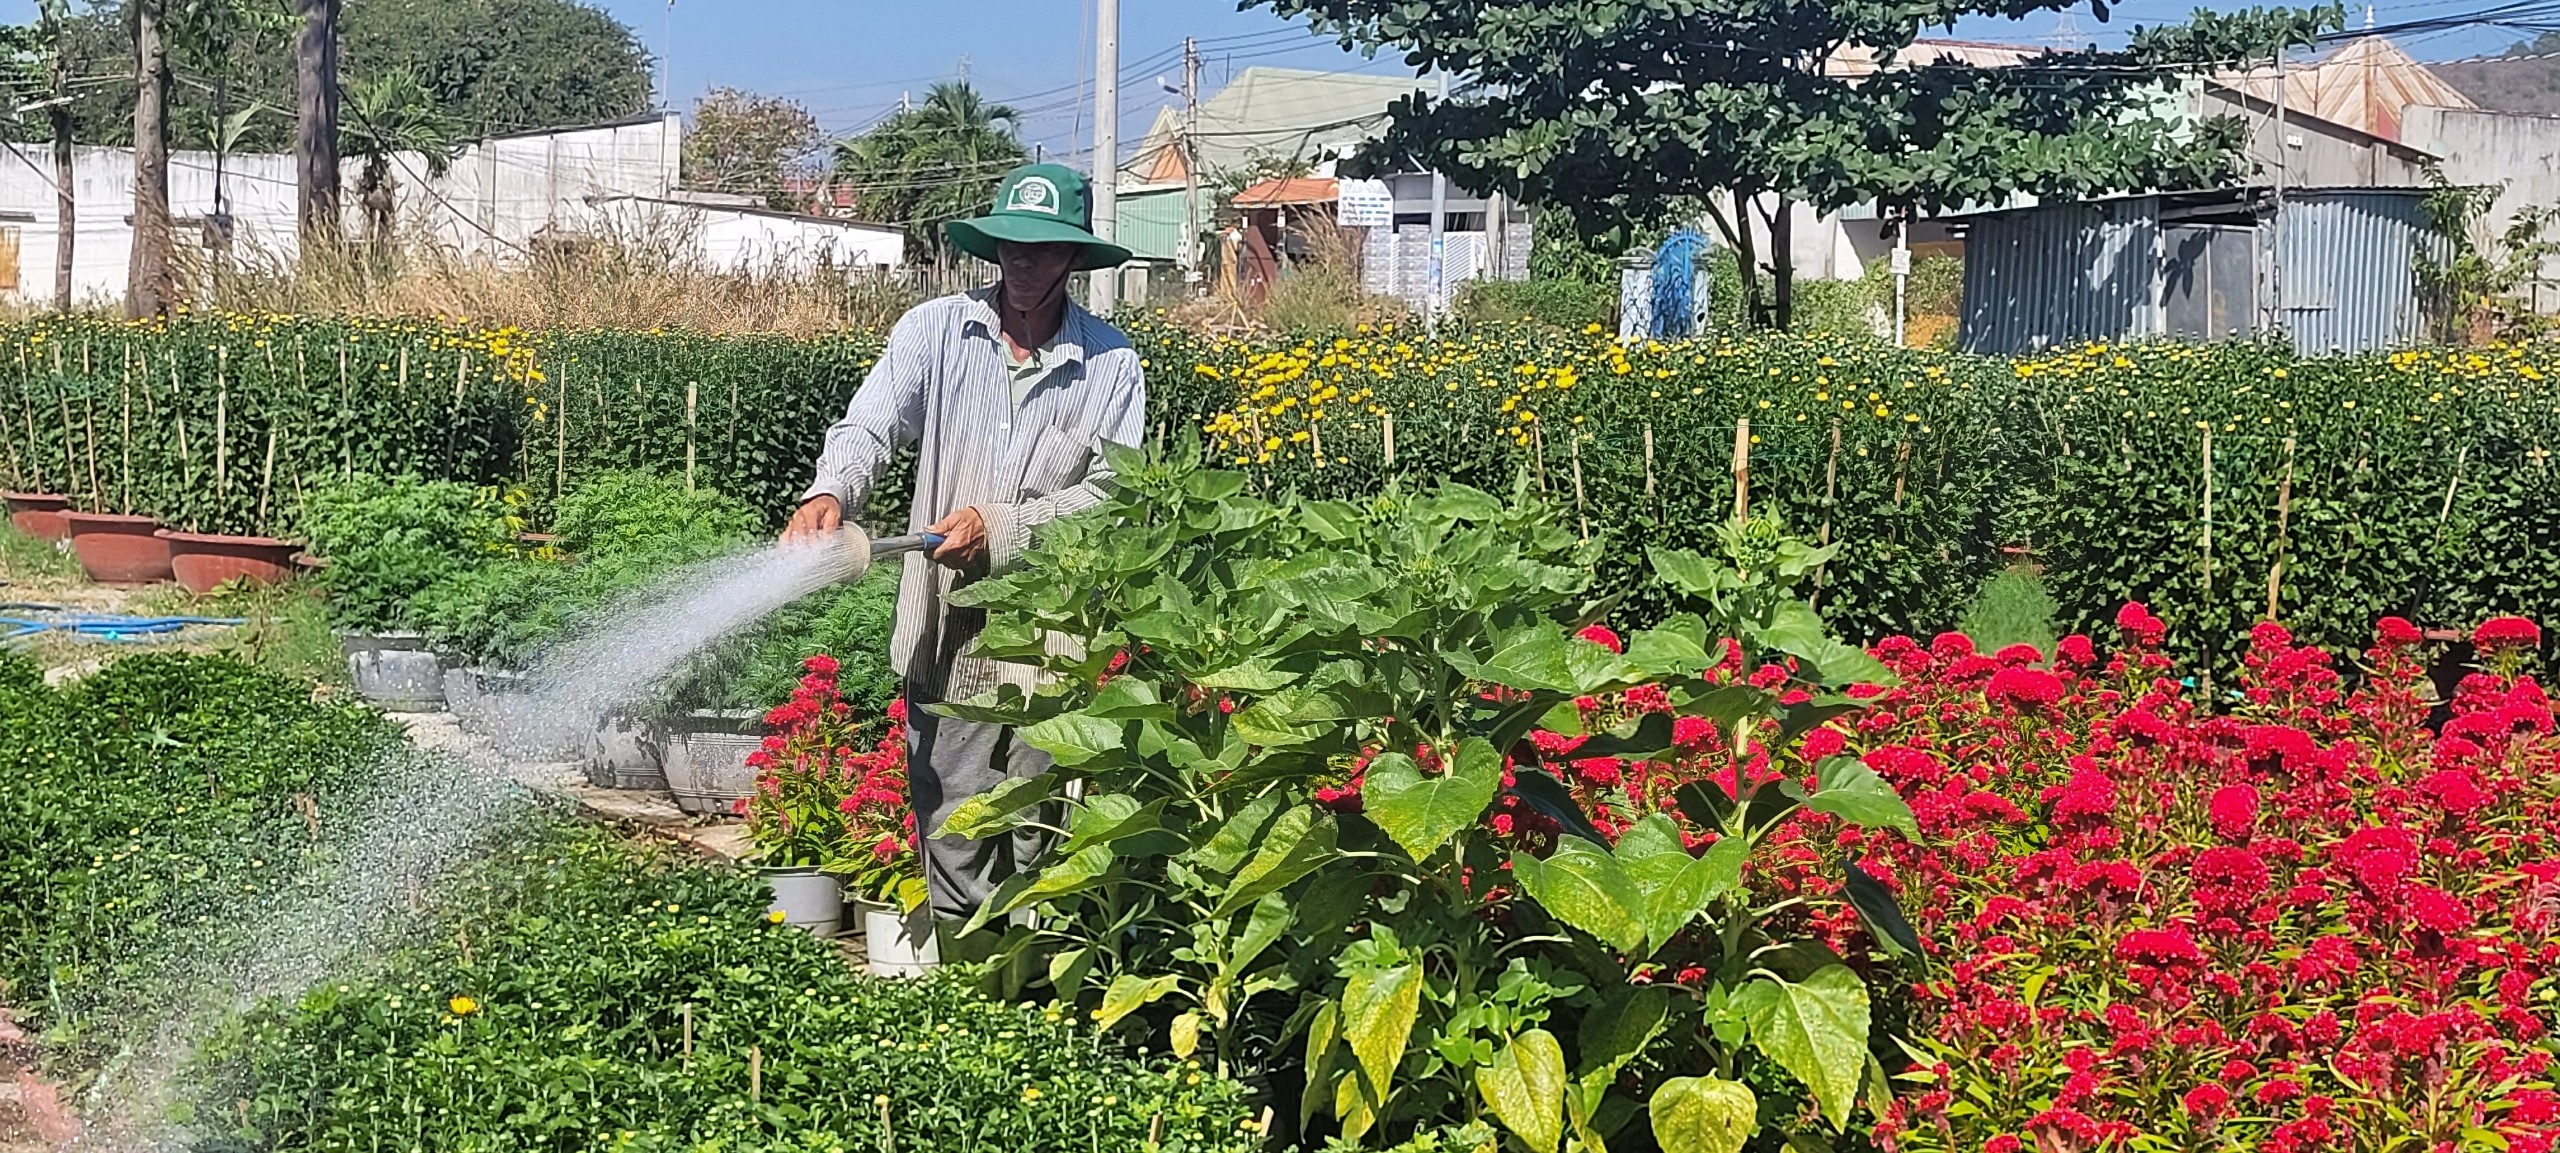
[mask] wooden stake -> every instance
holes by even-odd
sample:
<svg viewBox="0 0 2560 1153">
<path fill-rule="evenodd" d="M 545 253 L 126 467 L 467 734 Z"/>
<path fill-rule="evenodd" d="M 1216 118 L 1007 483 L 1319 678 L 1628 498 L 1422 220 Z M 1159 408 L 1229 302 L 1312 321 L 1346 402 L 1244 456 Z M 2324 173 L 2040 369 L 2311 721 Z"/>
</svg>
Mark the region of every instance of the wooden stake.
<svg viewBox="0 0 2560 1153">
<path fill-rule="evenodd" d="M 1657 495 L 1654 468 L 1655 451 L 1654 432 L 1648 420 L 1643 426 L 1643 454 L 1645 491 L 1648 498 L 1653 498 Z"/>
<path fill-rule="evenodd" d="M 1907 434 L 1897 447 L 1897 475 L 1893 499 L 1893 504 L 1896 510 L 1900 510 L 1903 504 L 1908 471 L 1907 465 L 1911 447 Z"/>
<path fill-rule="evenodd" d="M 689 1074 L 691 1070 L 691 1060 L 693 1049 L 693 1005 L 688 1002 L 681 1007 L 682 1027 L 682 1070 Z"/>
<path fill-rule="evenodd" d="M 84 397 L 83 427 L 86 441 L 90 496 L 92 507 L 103 507 L 100 503 L 103 499 L 97 462 L 97 439 L 95 431 L 94 402 L 92 398 Z"/>
<path fill-rule="evenodd" d="M 2296 441 L 2290 436 L 2284 439 L 2286 457 L 2277 499 L 2278 522 L 2276 556 L 2269 570 L 2267 620 L 2279 620 L 2281 575 L 2289 548 L 2289 508 Z"/>
<path fill-rule="evenodd" d="M 551 415 L 555 426 L 555 498 L 563 494 L 565 487 L 565 450 L 567 415 L 566 406 L 566 370 L 563 364 L 555 370 L 560 378 L 556 383 L 556 407 Z M 732 391 L 733 453 L 734 441 L 735 385 L 733 382 Z"/>
<path fill-rule="evenodd" d="M 877 1099 L 881 1117 L 882 1132 L 881 1149 L 882 1153 L 894 1153 L 894 1136 L 889 1098 L 884 1094 Z"/>
<path fill-rule="evenodd" d="M 1326 462 L 1325 455 L 1321 441 L 1321 434 L 1320 425 L 1315 422 L 1310 422 L 1307 427 L 1310 434 L 1310 442 L 1315 468 L 1323 468 Z"/>
<path fill-rule="evenodd" d="M 1737 420 L 1733 445 L 1731 467 L 1734 484 L 1732 522 L 1739 526 L 1747 520 L 1750 440 L 1750 420 L 1746 417 Z"/>
<path fill-rule="evenodd" d="M 128 358 L 125 368 L 125 379 L 122 391 L 122 430 L 121 434 L 122 458 L 120 481 L 120 511 L 128 515 L 132 512 L 131 489 L 132 465 L 132 390 L 131 365 Z"/>
<path fill-rule="evenodd" d="M 1825 470 L 1824 518 L 1818 534 L 1818 546 L 1827 547 L 1830 542 L 1836 497 L 1836 471 L 1841 443 L 1841 424 L 1836 418 L 1831 421 L 1830 436 L 1830 448 Z M 1815 592 L 1810 600 L 1816 600 L 1825 586 L 1828 559 L 1818 564 L 1814 578 Z"/>
<path fill-rule="evenodd" d="M 760 1047 L 750 1046 L 750 1100 L 756 1102 L 760 1102 L 761 1094 L 761 1054 Z"/>
<path fill-rule="evenodd" d="M 2210 613 L 2213 584 L 2213 541 L 2214 481 L 2211 425 L 2204 428 L 2201 444 L 2201 456 L 2203 471 L 2202 510 L 2202 558 L 2201 571 L 2202 597 L 2199 610 Z M 2209 654 L 2199 670 L 2198 678 L 2208 708 L 2214 700 L 2212 661 Z"/>
<path fill-rule="evenodd" d="M 67 393 L 57 378 L 56 383 L 57 406 L 62 432 L 62 448 L 64 455 L 65 472 L 63 476 L 63 493 L 69 495 L 75 491 L 80 473 L 75 444 L 76 439 L 72 420 L 67 407 Z"/>
<path fill-rule="evenodd" d="M 1590 536 L 1579 448 L 1579 444 L 1582 438 L 1580 434 L 1574 434 L 1569 439 L 1571 466 L 1577 513 L 1580 521 L 1581 539 L 1587 542 Z"/>
<path fill-rule="evenodd" d="M 1537 481 L 1541 492 L 1550 491 L 1544 464 L 1543 424 L 1532 423 L 1531 427 L 1533 436 Z"/>
<path fill-rule="evenodd" d="M 1384 466 L 1391 469 L 1395 462 L 1394 423 L 1392 413 L 1381 415 L 1381 431 Z"/>
<path fill-rule="evenodd" d="M 262 475 L 257 517 L 258 530 L 262 536 L 268 533 L 268 516 L 269 500 L 272 489 L 272 481 L 278 446 L 279 429 L 271 424 L 268 435 Z"/>
<path fill-rule="evenodd" d="M 2466 443 L 2457 451 L 2457 461 L 2440 510 L 2435 538 L 2437 542 L 2441 543 L 2449 514 L 2460 481 L 2467 456 L 2468 444 Z"/>
<path fill-rule="evenodd" d="M 1163 1116 L 1160 1110 L 1151 1117 L 1149 1135 L 1147 1141 L 1147 1147 L 1151 1150 L 1158 1148 L 1161 1142 Z"/>
<path fill-rule="evenodd" d="M 695 482 L 697 397 L 698 381 L 689 381 L 686 396 L 686 480 L 688 491 L 695 491 Z"/>
<path fill-rule="evenodd" d="M 217 414 L 215 434 L 216 474 L 218 492 L 227 497 L 227 383 L 218 370 L 217 381 Z"/>
</svg>

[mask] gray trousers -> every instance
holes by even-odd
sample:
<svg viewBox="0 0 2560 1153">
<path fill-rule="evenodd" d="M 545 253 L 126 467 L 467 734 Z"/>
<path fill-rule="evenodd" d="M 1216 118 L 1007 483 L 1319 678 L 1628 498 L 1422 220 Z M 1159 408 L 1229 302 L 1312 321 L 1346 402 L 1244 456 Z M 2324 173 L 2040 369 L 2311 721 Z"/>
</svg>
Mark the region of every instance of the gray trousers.
<svg viewBox="0 0 2560 1153">
<path fill-rule="evenodd" d="M 1010 778 L 1028 778 L 1049 771 L 1055 764 L 1049 755 L 1022 742 L 1010 727 L 935 715 L 911 694 L 908 703 L 907 740 L 911 802 L 917 818 L 931 908 L 938 919 L 965 922 L 1006 878 L 1036 864 L 1055 838 L 1046 830 L 1022 828 L 980 841 L 957 835 L 932 836 L 960 804 Z M 1043 806 L 1031 815 L 1048 824 L 1056 822 L 1055 806 Z"/>
</svg>

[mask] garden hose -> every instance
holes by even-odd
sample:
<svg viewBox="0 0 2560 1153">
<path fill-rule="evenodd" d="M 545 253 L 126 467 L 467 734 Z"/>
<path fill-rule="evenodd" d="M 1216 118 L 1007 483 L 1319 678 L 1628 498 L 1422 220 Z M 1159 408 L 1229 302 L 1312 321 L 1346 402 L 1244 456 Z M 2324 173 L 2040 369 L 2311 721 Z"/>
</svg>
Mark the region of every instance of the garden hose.
<svg viewBox="0 0 2560 1153">
<path fill-rule="evenodd" d="M 48 632 L 69 633 L 79 638 L 123 642 L 175 633 L 192 626 L 236 627 L 247 623 L 245 619 L 189 616 L 166 616 L 148 617 L 105 614 L 81 614 L 51 619 L 0 615 L 0 640 L 13 640 Z M 46 609 L 50 606 L 13 606 L 6 607 Z"/>
</svg>

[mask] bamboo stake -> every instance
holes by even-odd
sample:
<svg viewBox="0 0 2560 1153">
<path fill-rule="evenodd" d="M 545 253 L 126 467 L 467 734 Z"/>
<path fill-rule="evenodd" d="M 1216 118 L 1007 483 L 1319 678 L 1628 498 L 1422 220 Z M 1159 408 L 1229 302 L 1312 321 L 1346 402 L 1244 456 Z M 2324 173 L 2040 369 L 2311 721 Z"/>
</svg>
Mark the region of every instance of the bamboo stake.
<svg viewBox="0 0 2560 1153">
<path fill-rule="evenodd" d="M 2467 456 L 2468 443 L 2458 448 L 2456 464 L 2440 509 L 2435 538 L 2437 543 L 2441 543 L 2449 514 L 2460 481 Z"/>
<path fill-rule="evenodd" d="M 1391 469 L 1395 462 L 1394 423 L 1392 413 L 1381 415 L 1381 430 L 1384 466 Z"/>
<path fill-rule="evenodd" d="M 1649 421 L 1643 425 L 1643 453 L 1645 493 L 1649 499 L 1656 496 L 1656 482 L 1654 469 L 1655 453 L 1654 432 Z"/>
<path fill-rule="evenodd" d="M 57 378 L 56 385 L 57 408 L 62 430 L 62 447 L 64 455 L 65 471 L 63 478 L 64 495 L 70 495 L 76 487 L 80 473 L 74 442 L 74 430 L 67 403 L 67 391 L 60 387 L 61 383 Z"/>
<path fill-rule="evenodd" d="M 351 393 L 347 363 L 347 352 L 344 343 L 338 343 L 336 349 L 337 368 L 340 391 L 337 426 L 342 450 L 342 471 L 346 478 L 352 479 L 354 438 L 352 434 Z M 297 351 L 298 365 L 302 353 L 298 346 Z"/>
<path fill-rule="evenodd" d="M 1734 487 L 1732 522 L 1737 525 L 1744 523 L 1748 516 L 1748 487 L 1750 440 L 1750 420 L 1746 417 L 1737 420 L 1731 465 Z"/>
<path fill-rule="evenodd" d="M 2286 457 L 2277 499 L 2278 526 L 2275 558 L 2269 571 L 2267 620 L 2279 620 L 2281 575 L 2289 549 L 2289 509 L 2296 443 L 2295 438 L 2288 436 L 2284 441 Z"/>
<path fill-rule="evenodd" d="M 686 482 L 689 493 L 695 489 L 697 395 L 698 381 L 689 381 L 686 396 Z"/>
<path fill-rule="evenodd" d="M 132 469 L 132 365 L 128 354 L 124 367 L 124 379 L 122 391 L 122 420 L 121 441 L 122 457 L 119 510 L 129 516 L 132 511 L 131 489 Z"/>
<path fill-rule="evenodd" d="M 761 1102 L 761 1052 L 759 1046 L 751 1046 L 749 1066 L 750 1078 L 750 1101 Z"/>
<path fill-rule="evenodd" d="M 99 506 L 103 498 L 97 461 L 97 435 L 95 431 L 94 398 L 84 397 L 83 425 L 86 442 L 90 497 L 93 506 Z"/>
<path fill-rule="evenodd" d="M 1311 421 L 1308 426 L 1311 449 L 1315 468 L 1323 468 L 1326 461 L 1325 453 L 1321 442 L 1321 435 L 1320 424 Z"/>
<path fill-rule="evenodd" d="M 227 385 L 222 384 L 218 377 L 216 426 L 215 433 L 215 450 L 217 491 L 227 498 Z"/>
<path fill-rule="evenodd" d="M 1569 437 L 1572 475 L 1577 513 L 1580 524 L 1581 539 L 1587 543 L 1590 537 L 1579 445 L 1582 438 L 1579 433 Z"/>
<path fill-rule="evenodd" d="M 566 370 L 563 364 L 557 370 L 560 378 L 556 383 L 557 391 L 556 395 L 557 405 L 552 415 L 555 426 L 555 499 L 565 491 L 565 451 L 567 416 L 566 401 Z M 734 414 L 735 387 L 733 383 L 733 410 Z"/>
<path fill-rule="evenodd" d="M 882 1132 L 881 1149 L 882 1153 L 894 1153 L 894 1137 L 889 1098 L 884 1094 L 877 1099 L 881 1117 Z"/>
<path fill-rule="evenodd" d="M 1841 443 L 1841 423 L 1834 417 L 1830 430 L 1830 450 L 1826 461 L 1825 476 L 1824 518 L 1818 536 L 1818 546 L 1827 548 L 1832 534 L 1833 512 L 1836 505 L 1836 471 Z M 1827 574 L 1827 558 L 1818 564 L 1814 576 L 1815 591 L 1808 601 L 1818 603 L 1819 594 L 1824 590 Z"/>
<path fill-rule="evenodd" d="M 689 1001 L 681 1007 L 682 1023 L 682 1069 L 688 1075 L 691 1071 L 691 1059 L 693 1051 L 693 1006 Z"/>
<path fill-rule="evenodd" d="M 257 517 L 257 524 L 261 535 L 268 535 L 268 509 L 278 445 L 279 429 L 270 422 L 263 468 Z"/>
<path fill-rule="evenodd" d="M 1534 445 L 1537 482 L 1541 492 L 1550 491 L 1544 463 L 1543 425 L 1533 423 L 1531 427 Z"/>
<path fill-rule="evenodd" d="M 2213 544 L 2214 478 L 2212 448 L 2212 428 L 2208 425 L 2203 431 L 2201 446 L 2203 474 L 2202 507 L 2202 599 L 2199 607 L 2209 613 L 2212 599 L 2213 575 Z M 2199 681 L 2204 690 L 2204 697 L 2208 704 L 2213 700 L 2212 664 L 2209 656 L 2199 671 Z"/>
</svg>

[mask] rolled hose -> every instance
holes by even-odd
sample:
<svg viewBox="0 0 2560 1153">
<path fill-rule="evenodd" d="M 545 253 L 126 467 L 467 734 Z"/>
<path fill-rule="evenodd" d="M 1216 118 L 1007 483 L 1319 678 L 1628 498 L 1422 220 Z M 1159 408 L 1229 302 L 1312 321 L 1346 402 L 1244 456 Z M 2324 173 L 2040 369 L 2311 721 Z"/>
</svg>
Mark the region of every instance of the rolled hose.
<svg viewBox="0 0 2560 1153">
<path fill-rule="evenodd" d="M 79 636 L 113 642 L 177 632 L 191 626 L 235 627 L 247 623 L 245 619 L 186 616 L 141 617 L 104 614 L 85 614 L 54 619 L 0 616 L 0 639 L 16 639 L 46 632 L 67 632 Z"/>
</svg>

